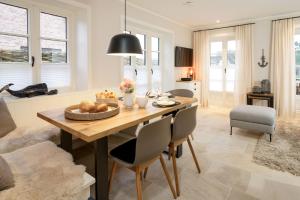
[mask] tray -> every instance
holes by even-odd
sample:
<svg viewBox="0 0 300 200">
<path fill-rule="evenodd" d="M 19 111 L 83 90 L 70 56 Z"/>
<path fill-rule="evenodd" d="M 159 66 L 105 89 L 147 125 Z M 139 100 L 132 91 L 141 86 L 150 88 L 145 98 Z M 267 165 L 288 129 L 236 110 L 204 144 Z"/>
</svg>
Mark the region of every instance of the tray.
<svg viewBox="0 0 300 200">
<path fill-rule="evenodd" d="M 93 113 L 80 113 L 79 110 L 79 105 L 74 105 L 69 107 L 65 109 L 65 118 L 73 120 L 84 121 L 88 121 L 99 120 L 115 116 L 115 115 L 119 114 L 120 110 L 120 107 L 115 103 L 108 103 L 109 110 L 105 112 Z"/>
</svg>

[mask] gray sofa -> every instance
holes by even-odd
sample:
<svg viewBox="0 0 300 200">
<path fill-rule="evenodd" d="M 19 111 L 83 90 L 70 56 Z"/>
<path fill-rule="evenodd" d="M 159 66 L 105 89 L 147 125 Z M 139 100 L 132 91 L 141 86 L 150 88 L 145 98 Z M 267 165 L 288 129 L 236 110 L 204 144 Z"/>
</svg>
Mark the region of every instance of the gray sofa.
<svg viewBox="0 0 300 200">
<path fill-rule="evenodd" d="M 232 135 L 232 128 L 234 127 L 258 131 L 269 134 L 270 138 L 270 143 L 272 140 L 272 134 L 274 134 L 276 123 L 276 113 L 275 109 L 267 107 L 248 105 L 242 105 L 234 108 L 230 113 L 230 122 L 231 130 L 230 134 Z"/>
</svg>

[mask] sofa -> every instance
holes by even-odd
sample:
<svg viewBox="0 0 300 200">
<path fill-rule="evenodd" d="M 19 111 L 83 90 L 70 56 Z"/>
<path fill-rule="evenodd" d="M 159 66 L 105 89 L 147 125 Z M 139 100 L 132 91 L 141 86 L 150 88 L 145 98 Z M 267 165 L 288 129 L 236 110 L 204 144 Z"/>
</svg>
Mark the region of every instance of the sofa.
<svg viewBox="0 0 300 200">
<path fill-rule="evenodd" d="M 87 199 L 90 195 L 90 186 L 94 184 L 95 179 L 85 172 L 85 167 L 79 165 L 75 165 L 71 155 L 58 147 L 60 130 L 37 117 L 37 112 L 52 109 L 64 107 L 74 104 L 78 104 L 82 100 L 95 100 L 95 94 L 98 90 L 75 92 L 50 96 L 41 96 L 32 98 L 18 99 L 8 95 L 1 95 L 5 102 L 11 118 L 15 124 L 10 126 L 11 130 L 5 135 L 0 137 L 0 154 L 7 162 L 10 167 L 15 179 L 15 187 L 0 191 L 0 199 L 6 200 L 23 199 L 21 200 L 60 199 L 72 199 L 77 200 Z"/>
</svg>

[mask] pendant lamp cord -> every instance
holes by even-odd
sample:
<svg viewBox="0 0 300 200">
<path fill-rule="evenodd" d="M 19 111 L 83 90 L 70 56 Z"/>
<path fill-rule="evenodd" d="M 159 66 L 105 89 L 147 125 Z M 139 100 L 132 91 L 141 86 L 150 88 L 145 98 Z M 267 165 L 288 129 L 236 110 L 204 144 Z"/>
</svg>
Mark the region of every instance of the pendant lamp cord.
<svg viewBox="0 0 300 200">
<path fill-rule="evenodd" d="M 125 33 L 127 33 L 127 26 L 126 28 L 127 24 L 126 25 L 127 21 L 126 23 L 127 19 L 126 20 L 127 13 L 127 0 L 125 0 Z"/>
</svg>

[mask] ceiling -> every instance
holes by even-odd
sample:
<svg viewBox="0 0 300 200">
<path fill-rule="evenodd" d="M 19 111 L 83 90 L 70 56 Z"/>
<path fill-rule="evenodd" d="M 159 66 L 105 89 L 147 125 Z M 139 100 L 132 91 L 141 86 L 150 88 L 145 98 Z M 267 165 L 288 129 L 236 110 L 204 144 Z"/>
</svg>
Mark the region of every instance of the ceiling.
<svg viewBox="0 0 300 200">
<path fill-rule="evenodd" d="M 300 0 L 128 0 L 128 2 L 156 13 L 191 27 L 203 26 L 216 24 L 217 19 L 222 23 L 227 23 L 271 16 L 276 15 L 283 15 L 294 12 L 300 12 Z"/>
</svg>

